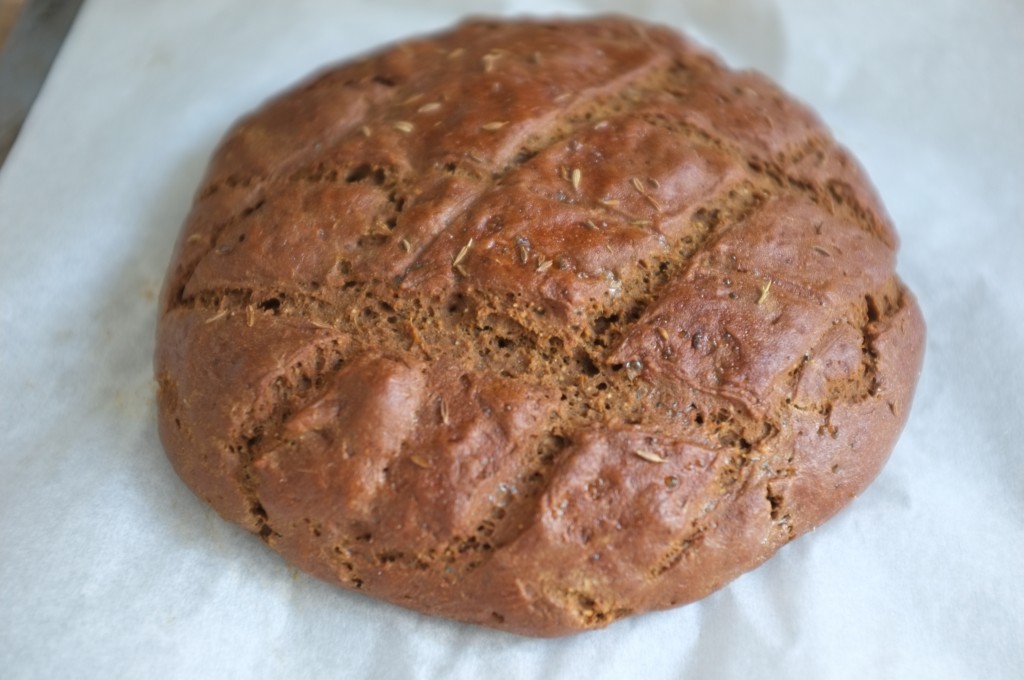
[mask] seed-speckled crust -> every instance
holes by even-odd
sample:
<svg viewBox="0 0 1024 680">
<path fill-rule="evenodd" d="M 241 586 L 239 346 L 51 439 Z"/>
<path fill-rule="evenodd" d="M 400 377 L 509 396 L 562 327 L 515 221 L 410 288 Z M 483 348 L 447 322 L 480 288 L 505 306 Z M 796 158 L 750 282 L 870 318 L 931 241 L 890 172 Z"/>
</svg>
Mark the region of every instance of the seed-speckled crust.
<svg viewBox="0 0 1024 680">
<path fill-rule="evenodd" d="M 162 295 L 156 357 L 161 437 L 180 477 L 225 518 L 254 532 L 289 561 L 324 579 L 425 613 L 548 637 L 601 626 L 626 615 L 679 605 L 707 595 L 836 513 L 877 475 L 904 424 L 922 357 L 924 328 L 915 300 L 893 273 L 897 238 L 864 173 L 810 112 L 757 73 L 735 72 L 665 28 L 610 17 L 577 21 L 469 21 L 444 34 L 409 41 L 318 74 L 240 121 L 220 144 L 182 232 Z"/>
</svg>

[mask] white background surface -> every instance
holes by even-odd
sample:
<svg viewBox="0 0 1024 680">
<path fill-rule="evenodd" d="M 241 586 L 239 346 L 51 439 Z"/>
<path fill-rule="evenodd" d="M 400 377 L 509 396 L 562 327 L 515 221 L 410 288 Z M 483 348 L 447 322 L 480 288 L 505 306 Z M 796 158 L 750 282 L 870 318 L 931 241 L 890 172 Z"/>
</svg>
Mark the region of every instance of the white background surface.
<svg viewBox="0 0 1024 680">
<path fill-rule="evenodd" d="M 901 234 L 900 272 L 920 299 L 929 327 L 925 365 L 911 419 L 888 466 L 874 485 L 830 524 L 786 547 L 770 562 L 697 605 L 625 620 L 604 631 L 553 641 L 533 640 L 431 619 L 340 590 L 293 571 L 256 539 L 221 520 L 182 485 L 165 459 L 156 436 L 151 359 L 157 294 L 177 231 L 213 146 L 234 118 L 319 65 L 415 32 L 434 30 L 475 9 L 469 2 L 400 1 L 88 0 L 0 177 L 0 677 L 137 678 L 683 678 L 1018 678 L 1024 663 L 1024 124 L 1024 4 L 1010 0 L 948 0 L 939 2 L 747 1 L 556 2 L 545 6 L 562 11 L 615 9 L 686 28 L 738 66 L 758 67 L 811 104 L 869 169 Z M 509 2 L 486 9 L 503 14 L 538 7 L 537 2 Z"/>
</svg>

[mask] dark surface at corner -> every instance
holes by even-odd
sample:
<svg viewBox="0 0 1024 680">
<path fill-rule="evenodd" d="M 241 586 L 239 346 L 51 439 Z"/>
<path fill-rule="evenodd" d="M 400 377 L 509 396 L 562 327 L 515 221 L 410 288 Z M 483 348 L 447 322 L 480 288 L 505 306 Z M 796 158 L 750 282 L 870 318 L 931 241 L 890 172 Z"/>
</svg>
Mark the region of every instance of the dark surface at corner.
<svg viewBox="0 0 1024 680">
<path fill-rule="evenodd" d="M 0 49 L 0 166 L 4 162 L 17 137 L 22 126 L 81 5 L 83 0 L 28 0 L 21 10 L 5 44 Z"/>
</svg>

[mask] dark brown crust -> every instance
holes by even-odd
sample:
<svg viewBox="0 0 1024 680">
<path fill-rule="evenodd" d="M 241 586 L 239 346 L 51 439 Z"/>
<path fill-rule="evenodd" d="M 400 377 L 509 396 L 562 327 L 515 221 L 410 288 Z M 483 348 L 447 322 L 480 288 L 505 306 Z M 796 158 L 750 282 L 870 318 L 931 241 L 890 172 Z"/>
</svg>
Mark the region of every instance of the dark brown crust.
<svg viewBox="0 0 1024 680">
<path fill-rule="evenodd" d="M 322 73 L 237 123 L 216 153 L 179 240 L 162 297 L 156 358 L 161 437 L 179 475 L 226 519 L 245 526 L 298 566 L 323 578 L 422 612 L 547 637 L 597 627 L 629 614 L 686 603 L 710 593 L 837 512 L 878 474 L 905 420 L 922 355 L 924 326 L 914 299 L 894 275 L 896 236 L 863 172 L 811 114 L 758 74 L 733 72 L 666 29 L 612 17 L 582 21 L 470 21 L 443 35 L 415 40 Z"/>
</svg>

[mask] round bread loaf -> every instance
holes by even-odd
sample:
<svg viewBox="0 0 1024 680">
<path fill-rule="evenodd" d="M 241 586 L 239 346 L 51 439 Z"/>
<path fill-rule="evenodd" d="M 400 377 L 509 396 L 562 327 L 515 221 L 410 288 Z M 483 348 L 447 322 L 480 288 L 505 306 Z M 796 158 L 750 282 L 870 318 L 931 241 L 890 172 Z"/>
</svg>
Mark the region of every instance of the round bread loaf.
<svg viewBox="0 0 1024 680">
<path fill-rule="evenodd" d="M 893 273 L 897 238 L 864 173 L 808 110 L 757 73 L 735 72 L 666 28 L 609 17 L 576 21 L 469 21 L 446 33 L 410 41 L 326 70 L 237 122 L 216 152 L 180 236 L 162 296 L 155 363 L 161 438 L 180 477 L 226 519 L 250 529 L 297 567 L 330 581 L 425 613 L 547 637 L 601 626 L 627 615 L 688 603 L 719 588 L 834 514 L 877 476 L 905 421 L 922 355 L 924 325 L 913 298 Z"/>
</svg>

